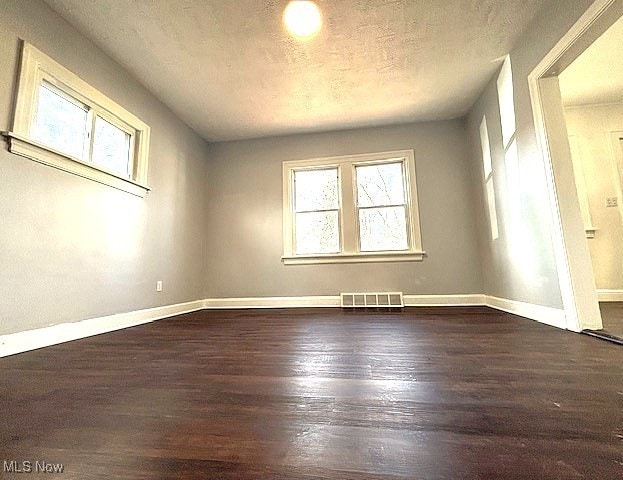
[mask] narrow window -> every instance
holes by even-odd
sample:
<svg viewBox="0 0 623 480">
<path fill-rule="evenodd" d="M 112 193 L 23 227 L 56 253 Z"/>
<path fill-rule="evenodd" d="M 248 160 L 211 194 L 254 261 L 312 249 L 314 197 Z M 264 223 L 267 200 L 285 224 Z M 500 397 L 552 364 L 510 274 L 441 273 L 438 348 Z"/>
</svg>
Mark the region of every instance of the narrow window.
<svg viewBox="0 0 623 480">
<path fill-rule="evenodd" d="M 517 185 L 518 185 L 520 177 L 519 160 L 516 140 L 513 140 L 505 154 L 505 166 L 507 178 L 509 211 L 511 222 L 515 225 L 521 220 L 521 202 L 520 191 Z"/>
<path fill-rule="evenodd" d="M 510 59 L 508 55 L 504 62 L 498 77 L 497 84 L 503 143 L 505 148 L 509 145 L 515 134 L 516 128 L 513 82 L 512 71 Z"/>
<path fill-rule="evenodd" d="M 521 217 L 521 199 L 520 170 L 518 148 L 516 138 L 516 127 L 512 71 L 510 57 L 507 56 L 501 69 L 497 82 L 499 106 L 500 113 L 502 137 L 504 150 L 504 158 L 506 174 L 510 223 L 510 232 L 514 234 L 519 232 Z"/>
<path fill-rule="evenodd" d="M 146 124 L 71 72 L 29 44 L 24 43 L 13 127 L 12 131 L 5 134 L 9 141 L 9 151 L 30 159 L 143 197 L 147 190 L 147 166 L 150 129 Z"/>
</svg>

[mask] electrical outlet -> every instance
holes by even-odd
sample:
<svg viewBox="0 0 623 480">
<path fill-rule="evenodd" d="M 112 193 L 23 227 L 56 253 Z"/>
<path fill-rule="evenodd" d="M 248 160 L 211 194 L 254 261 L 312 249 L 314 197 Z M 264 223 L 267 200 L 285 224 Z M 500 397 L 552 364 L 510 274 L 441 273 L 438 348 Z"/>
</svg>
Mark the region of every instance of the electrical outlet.
<svg viewBox="0 0 623 480">
<path fill-rule="evenodd" d="M 160 280 L 158 280 L 156 286 L 156 291 L 158 292 L 162 292 L 163 288 L 163 282 Z"/>
<path fill-rule="evenodd" d="M 614 196 L 615 197 L 606 197 L 606 207 L 617 207 L 618 205 L 618 197 Z"/>
</svg>

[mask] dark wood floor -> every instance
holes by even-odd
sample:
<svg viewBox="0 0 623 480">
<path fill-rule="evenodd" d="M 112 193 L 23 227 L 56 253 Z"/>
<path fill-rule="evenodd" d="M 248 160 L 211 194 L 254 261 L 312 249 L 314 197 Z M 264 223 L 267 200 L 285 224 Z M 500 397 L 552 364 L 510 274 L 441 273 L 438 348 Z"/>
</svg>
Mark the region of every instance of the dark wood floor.
<svg viewBox="0 0 623 480">
<path fill-rule="evenodd" d="M 617 337 L 623 339 L 623 302 L 604 302 L 600 303 L 603 325 L 603 331 L 609 334 Z"/>
<path fill-rule="evenodd" d="M 357 479 L 581 479 L 602 480 L 623 478 L 623 347 L 583 335 L 569 333 L 489 309 L 477 308 L 407 309 L 403 312 L 345 312 L 335 309 L 239 311 L 205 311 L 1 359 L 0 461 L 44 461 L 64 464 L 63 478 L 70 479 Z M 3 473 L 1 478 L 22 478 L 15 474 Z"/>
</svg>

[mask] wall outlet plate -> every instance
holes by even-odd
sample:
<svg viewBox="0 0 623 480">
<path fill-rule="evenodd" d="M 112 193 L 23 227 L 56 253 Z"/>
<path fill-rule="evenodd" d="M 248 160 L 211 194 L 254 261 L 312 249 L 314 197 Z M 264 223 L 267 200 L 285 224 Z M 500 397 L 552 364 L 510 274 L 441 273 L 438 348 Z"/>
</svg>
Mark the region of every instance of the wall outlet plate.
<svg viewBox="0 0 623 480">
<path fill-rule="evenodd" d="M 162 292 L 163 288 L 163 282 L 160 280 L 158 280 L 156 286 L 156 291 L 158 292 Z"/>
</svg>

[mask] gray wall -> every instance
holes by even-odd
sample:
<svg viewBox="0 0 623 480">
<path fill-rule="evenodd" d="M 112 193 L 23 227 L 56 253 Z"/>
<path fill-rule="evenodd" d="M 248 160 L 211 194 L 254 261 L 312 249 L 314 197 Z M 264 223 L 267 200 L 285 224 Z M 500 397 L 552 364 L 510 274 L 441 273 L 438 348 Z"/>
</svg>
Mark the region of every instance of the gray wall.
<svg viewBox="0 0 623 480">
<path fill-rule="evenodd" d="M 0 27 L 0 130 L 10 129 L 20 38 L 28 40 L 152 126 L 149 181 L 154 190 L 142 199 L 11 154 L 3 147 L 0 151 L 0 204 L 2 211 L 0 230 L 0 334 L 209 297 L 266 296 L 335 294 L 347 290 L 400 290 L 410 294 L 484 293 L 554 307 L 562 306 L 551 243 L 549 200 L 545 187 L 543 159 L 537 149 L 526 76 L 590 4 L 590 0 L 551 1 L 512 50 L 522 187 L 523 251 L 512 251 L 505 227 L 505 184 L 495 81 L 490 83 L 468 116 L 467 134 L 460 120 L 214 144 L 209 146 L 119 66 L 39 0 L 1 0 Z M 422 262 L 404 263 L 284 266 L 281 262 L 281 161 L 408 148 L 415 149 L 423 245 L 429 256 Z M 478 125 L 484 111 L 489 119 L 502 236 L 494 245 L 490 240 L 483 199 Z M 164 293 L 155 293 L 155 281 L 164 280 Z"/>
<path fill-rule="evenodd" d="M 474 189 L 477 203 L 479 240 L 484 272 L 485 294 L 557 308 L 562 308 L 562 303 L 553 251 L 550 206 L 545 177 L 545 165 L 537 143 L 527 77 L 537 65 L 591 4 L 591 0 L 564 0 L 550 3 L 541 11 L 510 53 L 512 66 L 520 169 L 520 178 L 512 180 L 520 186 L 522 203 L 521 208 L 521 230 L 520 247 L 515 247 L 508 228 L 509 213 L 507 200 L 508 186 L 505 173 L 496 85 L 496 77 L 491 81 L 471 110 L 468 116 L 468 131 L 472 152 L 471 158 Z M 483 200 L 482 161 L 480 146 L 479 127 L 483 114 L 487 115 L 493 161 L 497 211 L 500 221 L 500 240 L 491 241 Z"/>
<path fill-rule="evenodd" d="M 481 293 L 482 287 L 475 228 L 475 218 L 463 122 L 453 121 L 386 127 L 210 144 L 210 169 L 207 186 L 210 193 L 207 242 L 206 296 L 211 298 L 230 297 L 331 295 L 346 291 L 377 291 L 398 290 L 410 294 L 446 294 Z M 423 247 L 429 256 L 422 262 L 364 264 L 283 265 L 280 259 L 283 252 L 282 223 L 282 161 L 413 148 L 415 155 Z"/>
<path fill-rule="evenodd" d="M 203 298 L 204 235 L 207 230 L 204 213 L 206 201 L 207 144 L 114 62 L 39 0 L 2 0 L 0 11 L 0 130 L 10 130 L 19 54 L 18 37 L 28 41 L 135 114 L 152 127 L 148 184 L 154 189 L 143 199 L 9 153 L 4 142 L 0 152 L 0 335 L 44 326 Z M 155 293 L 155 282 L 164 280 L 164 292 Z"/>
</svg>

